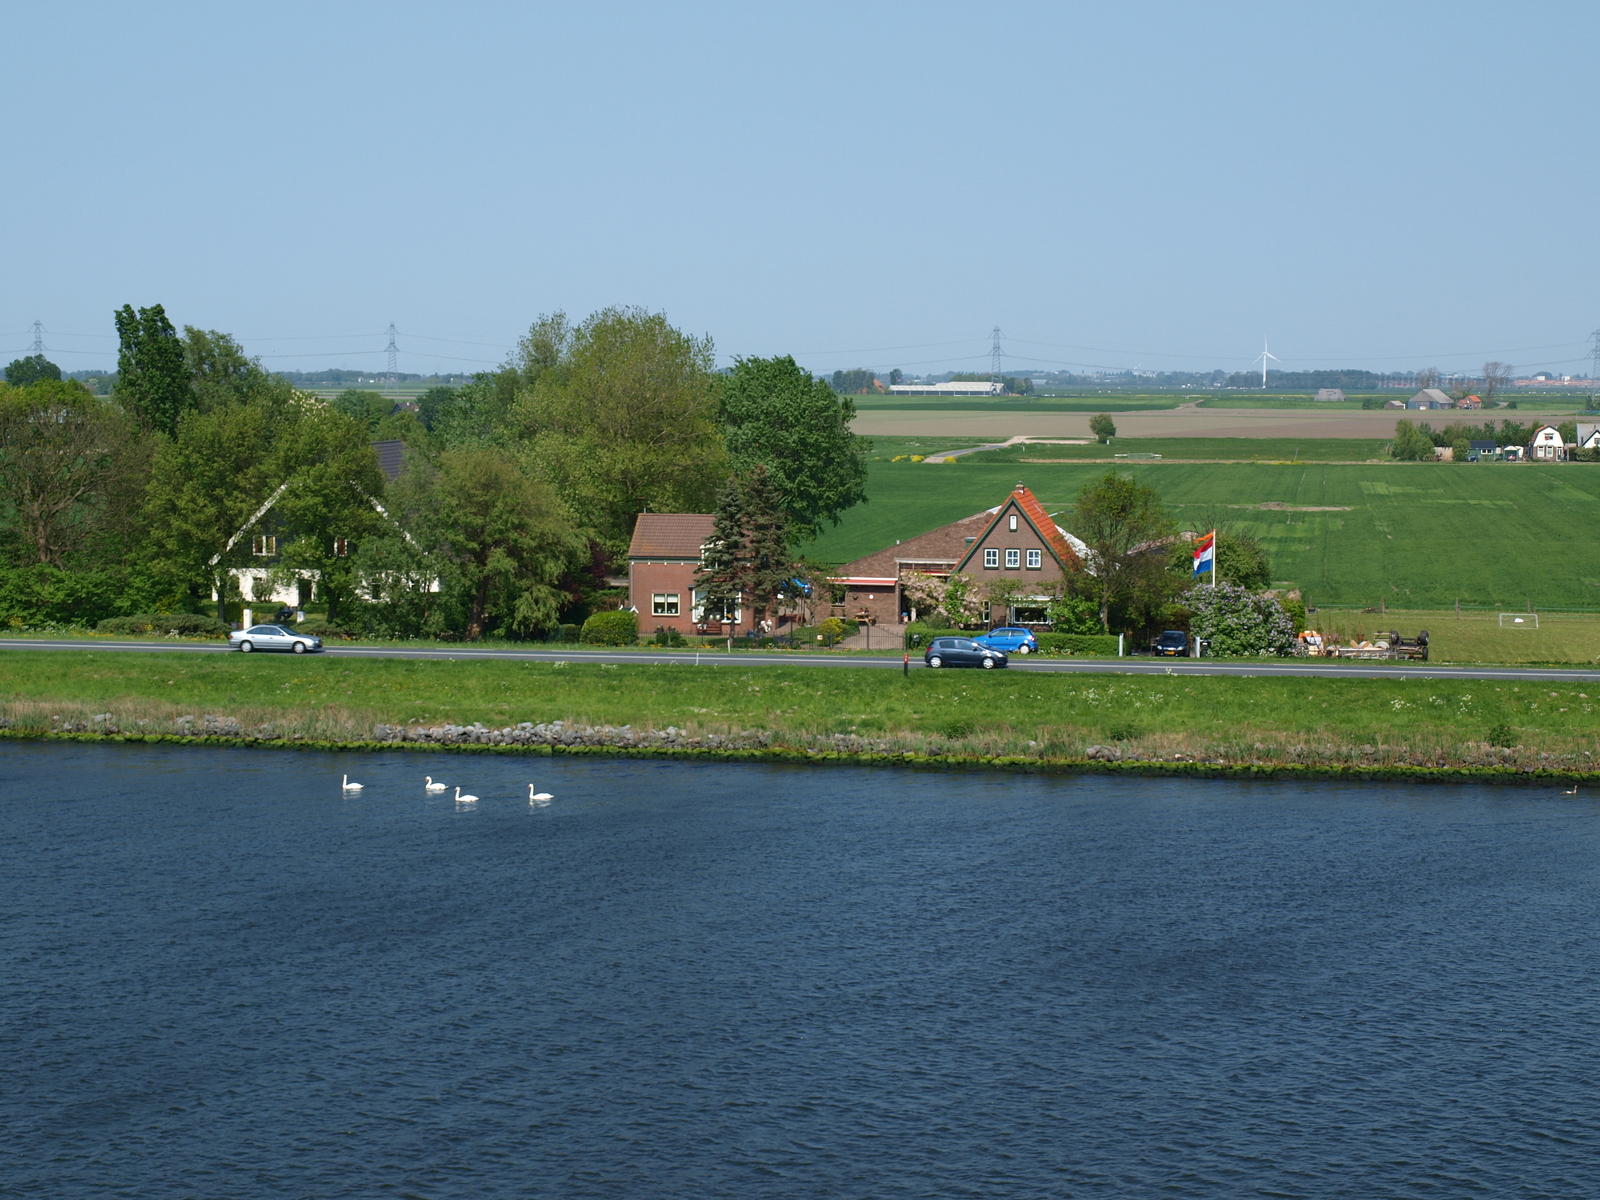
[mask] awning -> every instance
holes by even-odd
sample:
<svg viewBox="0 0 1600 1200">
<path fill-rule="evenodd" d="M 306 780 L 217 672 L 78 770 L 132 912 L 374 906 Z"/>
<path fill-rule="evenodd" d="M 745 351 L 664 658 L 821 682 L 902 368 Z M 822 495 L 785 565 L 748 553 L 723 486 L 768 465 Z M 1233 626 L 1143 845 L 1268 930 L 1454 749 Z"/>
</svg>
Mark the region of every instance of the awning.
<svg viewBox="0 0 1600 1200">
<path fill-rule="evenodd" d="M 883 578 L 855 577 L 830 577 L 829 582 L 850 587 L 866 587 L 886 589 L 892 589 L 897 585 L 898 579 L 893 577 Z"/>
</svg>

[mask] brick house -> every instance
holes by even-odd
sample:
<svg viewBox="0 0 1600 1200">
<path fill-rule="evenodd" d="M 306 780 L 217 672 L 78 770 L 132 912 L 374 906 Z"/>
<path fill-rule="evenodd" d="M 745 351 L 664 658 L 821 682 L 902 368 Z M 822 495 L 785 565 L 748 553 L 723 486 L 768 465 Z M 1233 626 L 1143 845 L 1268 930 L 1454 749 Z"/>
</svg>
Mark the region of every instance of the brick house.
<svg viewBox="0 0 1600 1200">
<path fill-rule="evenodd" d="M 637 614 L 641 637 L 648 638 L 659 627 L 686 634 L 709 633 L 715 636 L 743 636 L 751 630 L 753 615 L 746 605 L 735 612 L 733 622 L 704 623 L 693 578 L 700 568 L 703 546 L 713 533 L 714 518 L 711 514 L 647 513 L 638 515 L 628 554 L 628 606 Z M 780 626 L 788 619 L 779 617 Z"/>
<path fill-rule="evenodd" d="M 831 580 L 845 590 L 844 609 L 847 618 L 864 616 L 880 623 L 900 623 L 912 619 L 912 609 L 901 584 L 905 574 L 911 572 L 941 577 L 960 572 L 981 580 L 1004 578 L 1039 582 L 1041 597 L 1067 574 L 1080 568 L 1085 547 L 1055 523 L 1027 487 L 1019 484 L 1001 505 L 888 547 L 844 565 Z M 1016 609 L 1027 605 L 1013 605 L 1005 620 L 1018 620 Z"/>
</svg>

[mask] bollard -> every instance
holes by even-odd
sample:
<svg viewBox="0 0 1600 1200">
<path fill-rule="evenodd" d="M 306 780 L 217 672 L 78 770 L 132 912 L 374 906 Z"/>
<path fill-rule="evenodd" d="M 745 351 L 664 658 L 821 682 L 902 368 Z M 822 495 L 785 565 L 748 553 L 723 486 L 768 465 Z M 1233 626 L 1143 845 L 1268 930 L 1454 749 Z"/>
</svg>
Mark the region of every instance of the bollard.
<svg viewBox="0 0 1600 1200">
<path fill-rule="evenodd" d="M 905 652 L 903 659 L 903 673 L 905 677 L 909 677 L 909 653 Z"/>
</svg>

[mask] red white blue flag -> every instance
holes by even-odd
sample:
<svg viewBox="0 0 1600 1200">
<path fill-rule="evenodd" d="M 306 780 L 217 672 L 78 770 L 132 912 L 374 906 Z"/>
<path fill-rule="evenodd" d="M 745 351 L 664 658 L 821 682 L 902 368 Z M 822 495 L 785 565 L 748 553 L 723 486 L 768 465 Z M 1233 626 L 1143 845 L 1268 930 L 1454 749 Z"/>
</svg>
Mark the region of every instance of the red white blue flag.
<svg viewBox="0 0 1600 1200">
<path fill-rule="evenodd" d="M 1195 544 L 1193 577 L 1199 577 L 1203 572 L 1214 570 L 1216 530 L 1198 538 Z"/>
</svg>

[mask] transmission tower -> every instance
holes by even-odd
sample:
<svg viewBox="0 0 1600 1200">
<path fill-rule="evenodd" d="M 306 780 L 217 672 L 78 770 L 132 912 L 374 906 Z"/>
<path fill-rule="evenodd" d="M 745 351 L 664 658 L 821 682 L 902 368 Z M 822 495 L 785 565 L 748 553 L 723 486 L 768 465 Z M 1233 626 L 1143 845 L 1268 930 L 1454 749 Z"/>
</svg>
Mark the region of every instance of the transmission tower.
<svg viewBox="0 0 1600 1200">
<path fill-rule="evenodd" d="M 997 394 L 1002 390 L 1003 384 L 1001 334 L 1000 326 L 994 326 L 992 332 L 992 338 L 991 357 L 992 361 L 991 372 L 991 380 L 994 385 L 994 389 Z"/>
<path fill-rule="evenodd" d="M 1590 373 L 1591 387 L 1591 398 L 1590 409 L 1596 408 L 1596 399 L 1600 397 L 1600 328 L 1591 334 L 1594 344 L 1590 354 L 1592 365 Z"/>
<path fill-rule="evenodd" d="M 31 351 L 36 355 L 44 353 L 43 330 L 42 321 L 36 319 L 32 325 L 32 338 Z"/>
<path fill-rule="evenodd" d="M 395 324 L 391 322 L 387 328 L 388 343 L 386 347 L 388 381 L 392 388 L 397 381 L 397 359 L 398 351 L 396 343 L 397 331 Z"/>
</svg>

